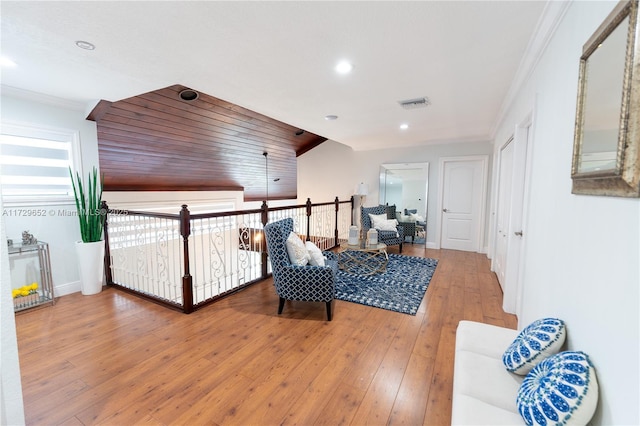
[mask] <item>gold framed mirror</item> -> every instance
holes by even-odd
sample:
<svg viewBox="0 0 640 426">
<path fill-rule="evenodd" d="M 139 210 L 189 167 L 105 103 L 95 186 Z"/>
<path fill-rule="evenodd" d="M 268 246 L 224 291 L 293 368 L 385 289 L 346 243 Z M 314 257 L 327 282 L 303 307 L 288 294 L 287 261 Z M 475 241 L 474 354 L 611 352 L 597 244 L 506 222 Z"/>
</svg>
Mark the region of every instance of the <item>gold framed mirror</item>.
<svg viewBox="0 0 640 426">
<path fill-rule="evenodd" d="M 638 23 L 638 0 L 622 0 L 617 5 L 588 41 L 584 44 L 580 64 L 578 92 L 572 167 L 572 193 L 576 194 L 631 197 L 640 197 L 640 27 Z"/>
</svg>

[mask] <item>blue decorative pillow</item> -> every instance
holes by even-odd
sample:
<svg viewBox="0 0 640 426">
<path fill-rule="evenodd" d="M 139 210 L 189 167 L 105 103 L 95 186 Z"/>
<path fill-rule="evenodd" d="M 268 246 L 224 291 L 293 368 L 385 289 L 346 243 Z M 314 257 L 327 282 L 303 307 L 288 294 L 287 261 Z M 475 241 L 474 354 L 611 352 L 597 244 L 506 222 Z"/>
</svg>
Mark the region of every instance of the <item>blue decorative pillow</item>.
<svg viewBox="0 0 640 426">
<path fill-rule="evenodd" d="M 516 401 L 518 410 L 527 425 L 567 425 L 571 424 L 584 425 L 590 421 L 596 409 L 598 400 L 598 385 L 595 370 L 587 355 L 582 352 L 561 352 L 542 361 L 524 378 L 518 393 Z"/>
<path fill-rule="evenodd" d="M 554 318 L 544 318 L 533 322 L 521 331 L 512 344 L 508 347 L 503 355 L 503 362 L 507 370 L 514 373 L 522 375 L 528 374 L 534 366 L 547 357 L 559 352 L 565 340 L 566 334 L 565 324 L 562 320 Z"/>
</svg>

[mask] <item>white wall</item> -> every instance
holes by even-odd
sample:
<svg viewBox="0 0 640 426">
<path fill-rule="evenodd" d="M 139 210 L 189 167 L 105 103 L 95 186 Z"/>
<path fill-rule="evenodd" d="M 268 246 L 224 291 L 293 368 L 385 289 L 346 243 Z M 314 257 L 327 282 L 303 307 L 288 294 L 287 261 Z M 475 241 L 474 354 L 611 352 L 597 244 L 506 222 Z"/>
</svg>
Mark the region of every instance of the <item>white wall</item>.
<svg viewBox="0 0 640 426">
<path fill-rule="evenodd" d="M 77 217 L 73 214 L 76 210 L 75 204 L 71 200 L 68 204 L 23 206 L 5 205 L 4 210 L 9 212 L 4 215 L 7 237 L 17 242 L 22 240 L 22 231 L 28 230 L 39 240 L 49 243 L 51 259 L 52 276 L 54 285 L 54 294 L 58 296 L 75 292 L 80 290 L 79 275 L 75 258 L 75 242 L 81 239 Z M 70 104 L 69 102 L 39 95 L 21 98 L 7 95 L 4 91 L 1 99 L 2 111 L 2 120 L 40 125 L 56 128 L 67 129 L 80 132 L 81 157 L 84 170 L 89 171 L 94 165 L 98 168 L 98 158 L 97 135 L 95 122 L 87 121 L 83 106 Z M 14 215 L 15 209 L 37 209 L 46 213 L 42 216 L 33 217 Z"/>
<path fill-rule="evenodd" d="M 529 205 L 525 225 L 522 314 L 519 320 L 519 328 L 542 316 L 555 316 L 566 320 L 568 332 L 568 349 L 586 351 L 596 368 L 600 389 L 600 402 L 592 424 L 638 425 L 640 421 L 638 410 L 639 393 L 640 297 L 640 199 L 572 195 L 570 175 L 578 78 L 579 59 L 583 45 L 612 9 L 617 2 L 572 2 L 532 75 L 517 97 L 497 132 L 496 147 L 505 142 L 517 124 L 533 111 L 534 119 L 531 145 L 532 161 Z"/>
<path fill-rule="evenodd" d="M 12 289 L 9 271 L 9 262 L 7 250 L 3 250 L 0 254 L 0 371 L 0 425 L 21 425 L 25 424 L 22 390 L 15 324 L 15 319 L 11 294 Z M 6 238 L 4 217 L 0 216 L 0 241 L 3 245 Z M 0 212 L 3 206 L 0 192 Z"/>
<path fill-rule="evenodd" d="M 349 147 L 334 141 L 327 141 L 318 147 L 298 157 L 298 192 L 299 200 L 308 196 L 313 200 L 331 200 L 337 196 L 342 200 L 354 194 L 357 186 L 361 181 L 369 185 L 369 193 L 364 204 L 368 206 L 379 205 L 379 168 L 382 163 L 406 163 L 429 162 L 429 181 L 427 221 L 427 245 L 435 247 L 435 231 L 439 216 L 436 212 L 439 176 L 439 158 L 446 157 L 477 155 L 492 155 L 492 145 L 488 142 L 460 143 L 426 145 L 418 147 L 363 151 L 354 151 Z M 489 215 L 487 209 L 485 226 L 488 226 Z M 487 243 L 486 238 L 481 247 L 486 247 Z M 489 171 L 492 168 L 490 157 Z M 490 193 L 490 187 L 486 190 Z M 485 237 L 489 233 L 485 231 Z"/>
</svg>

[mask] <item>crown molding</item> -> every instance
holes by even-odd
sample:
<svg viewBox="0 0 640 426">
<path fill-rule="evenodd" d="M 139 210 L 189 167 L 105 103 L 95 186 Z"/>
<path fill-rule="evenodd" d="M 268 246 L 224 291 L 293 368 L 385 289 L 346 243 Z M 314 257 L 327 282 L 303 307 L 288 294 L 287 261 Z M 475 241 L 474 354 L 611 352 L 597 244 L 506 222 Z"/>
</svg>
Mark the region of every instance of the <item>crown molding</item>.
<svg viewBox="0 0 640 426">
<path fill-rule="evenodd" d="M 31 91 L 2 84 L 0 87 L 0 95 L 3 97 L 10 97 L 44 104 L 84 112 L 87 106 L 83 102 L 66 99 Z"/>
<path fill-rule="evenodd" d="M 491 132 L 491 140 L 495 139 L 496 133 L 506 116 L 518 94 L 522 88 L 531 76 L 569 7 L 575 0 L 549 0 L 546 4 L 532 37 L 529 42 L 514 78 L 504 99 L 495 123 Z"/>
</svg>

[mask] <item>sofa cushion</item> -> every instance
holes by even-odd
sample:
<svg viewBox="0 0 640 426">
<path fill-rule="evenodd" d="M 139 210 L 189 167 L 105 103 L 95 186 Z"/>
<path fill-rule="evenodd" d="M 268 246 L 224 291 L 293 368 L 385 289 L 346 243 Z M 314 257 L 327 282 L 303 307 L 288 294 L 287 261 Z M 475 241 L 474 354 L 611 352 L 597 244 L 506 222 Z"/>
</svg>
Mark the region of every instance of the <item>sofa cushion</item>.
<svg viewBox="0 0 640 426">
<path fill-rule="evenodd" d="M 493 426 L 504 425 L 517 425 L 523 423 L 522 418 L 515 410 L 505 410 L 480 400 L 473 396 L 459 394 L 454 398 L 452 409 L 451 425 L 480 425 L 485 426 L 489 425 Z"/>
<path fill-rule="evenodd" d="M 513 340 L 518 335 L 518 331 L 492 325 L 463 320 L 459 322 L 456 334 L 451 421 L 453 425 L 468 425 L 472 424 L 493 425 L 515 424 L 522 423 L 522 419 L 517 410 L 515 399 L 523 377 L 506 371 L 502 362 L 503 351 Z"/>
<path fill-rule="evenodd" d="M 563 425 L 568 424 L 584 425 L 590 421 L 595 411 L 598 400 L 598 385 L 594 368 L 586 354 L 582 352 L 571 352 L 567 351 L 552 356 L 542 361 L 525 377 L 517 395 L 517 406 L 522 417 L 527 424 L 559 424 Z"/>
<path fill-rule="evenodd" d="M 559 352 L 565 340 L 566 334 L 565 326 L 562 320 L 555 318 L 544 318 L 535 321 L 523 329 L 518 335 L 511 345 L 505 351 L 502 358 L 505 366 L 508 371 L 518 374 L 525 375 L 537 364 L 549 356 Z"/>
<path fill-rule="evenodd" d="M 474 352 L 457 350 L 455 354 L 454 369 L 456 373 L 454 380 L 455 392 L 464 395 L 470 395 L 485 403 L 513 413 L 518 413 L 515 398 L 522 382 L 523 377 L 506 371 L 499 357 L 494 358 Z"/>
<path fill-rule="evenodd" d="M 517 330 L 510 329 L 503 327 L 466 320 L 459 321 L 456 333 L 456 350 L 462 350 L 476 352 L 497 359 L 501 359 L 505 348 L 509 346 L 518 334 Z"/>
</svg>

